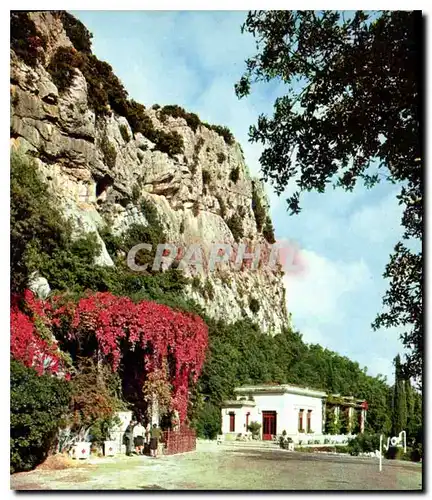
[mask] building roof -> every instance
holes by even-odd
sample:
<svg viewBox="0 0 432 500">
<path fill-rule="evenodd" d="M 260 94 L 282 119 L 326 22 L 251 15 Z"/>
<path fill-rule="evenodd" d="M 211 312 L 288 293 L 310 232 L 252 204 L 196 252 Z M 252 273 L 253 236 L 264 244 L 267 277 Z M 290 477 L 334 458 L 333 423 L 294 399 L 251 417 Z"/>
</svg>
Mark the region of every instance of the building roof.
<svg viewBox="0 0 432 500">
<path fill-rule="evenodd" d="M 256 403 L 254 401 L 248 400 L 226 400 L 228 401 L 224 401 L 222 406 L 225 408 L 236 407 L 241 407 L 245 406 L 250 407 L 255 407 Z"/>
<path fill-rule="evenodd" d="M 253 385 L 238 387 L 233 390 L 237 394 L 265 394 L 269 393 L 276 394 L 281 394 L 288 393 L 321 398 L 326 397 L 328 393 L 313 389 L 296 386 L 288 384 L 273 384 L 269 385 Z"/>
</svg>

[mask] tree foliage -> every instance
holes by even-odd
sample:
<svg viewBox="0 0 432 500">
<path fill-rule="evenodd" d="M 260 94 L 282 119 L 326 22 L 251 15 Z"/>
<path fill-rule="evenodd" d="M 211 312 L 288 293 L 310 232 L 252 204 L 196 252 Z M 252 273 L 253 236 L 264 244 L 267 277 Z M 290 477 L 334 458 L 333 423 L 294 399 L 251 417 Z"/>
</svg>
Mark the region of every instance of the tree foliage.
<svg viewBox="0 0 432 500">
<path fill-rule="evenodd" d="M 115 411 L 121 410 L 121 400 L 116 393 L 115 386 L 112 382 L 116 375 L 111 371 L 109 366 L 104 364 L 95 362 L 92 358 L 80 358 L 77 363 L 75 376 L 71 380 L 71 396 L 69 424 L 74 431 L 83 439 L 89 429 L 93 427 L 93 431 L 102 431 L 105 424 L 114 418 Z"/>
<path fill-rule="evenodd" d="M 395 359 L 395 380 L 393 400 L 392 425 L 392 431 L 394 435 L 398 435 L 402 430 L 406 430 L 407 418 L 407 405 L 405 389 L 405 381 L 402 374 L 400 356 L 398 355 Z"/>
<path fill-rule="evenodd" d="M 359 10 L 350 16 L 337 11 L 250 11 L 241 30 L 255 36 L 257 53 L 246 61 L 246 71 L 235 87 L 239 98 L 249 95 L 253 83 L 274 81 L 285 83 L 286 95 L 276 99 L 272 116 L 261 115 L 256 125 L 250 127 L 250 141 L 264 144 L 264 150 L 260 158 L 264 179 L 272 182 L 278 195 L 283 193 L 289 181 L 298 189 L 288 200 L 288 207 L 292 214 L 300 212 L 300 194 L 306 191 L 324 192 L 330 184 L 351 191 L 360 181 L 370 188 L 384 178 L 400 185 L 399 203 L 404 206 L 402 221 L 405 239 L 420 240 L 422 233 L 423 193 L 420 123 L 419 67 L 422 63 L 420 46 L 422 25 L 421 12 L 403 11 L 381 11 L 371 15 Z M 383 276 L 391 281 L 383 300 L 386 309 L 374 322 L 374 328 L 400 326 L 404 331 L 401 337 L 404 345 L 408 348 L 407 365 L 412 375 L 421 378 L 423 342 L 422 313 L 422 252 L 399 242 Z"/>
<path fill-rule="evenodd" d="M 32 368 L 27 367 L 12 358 L 11 363 L 10 393 L 11 437 L 10 445 L 11 461 L 11 472 L 27 471 L 33 468 L 44 460 L 53 446 L 57 432 L 62 420 L 68 409 L 69 397 L 69 388 L 66 381 L 47 375 L 40 375 Z"/>
</svg>

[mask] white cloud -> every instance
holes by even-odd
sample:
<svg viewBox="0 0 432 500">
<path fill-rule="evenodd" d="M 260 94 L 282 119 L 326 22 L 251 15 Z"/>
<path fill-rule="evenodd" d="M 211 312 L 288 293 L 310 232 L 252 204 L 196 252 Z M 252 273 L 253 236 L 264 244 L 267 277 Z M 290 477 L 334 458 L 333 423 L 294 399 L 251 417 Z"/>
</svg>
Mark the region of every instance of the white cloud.
<svg viewBox="0 0 432 500">
<path fill-rule="evenodd" d="M 396 198 L 398 191 L 394 190 L 377 203 L 372 205 L 368 204 L 353 213 L 349 220 L 349 230 L 352 234 L 367 240 L 371 243 L 381 245 L 384 243 L 396 244 L 396 238 L 401 232 L 400 222 L 403 209 L 399 206 Z"/>
<path fill-rule="evenodd" d="M 318 324 L 340 324 L 344 321 L 345 317 L 341 301 L 348 298 L 347 295 L 365 286 L 371 278 L 371 274 L 365 262 L 361 260 L 354 262 L 332 261 L 312 251 L 302 250 L 302 256 L 307 268 L 299 275 L 289 275 L 284 278 L 287 291 L 287 308 L 293 315 L 294 322 L 298 319 L 307 319 L 309 323 Z"/>
</svg>

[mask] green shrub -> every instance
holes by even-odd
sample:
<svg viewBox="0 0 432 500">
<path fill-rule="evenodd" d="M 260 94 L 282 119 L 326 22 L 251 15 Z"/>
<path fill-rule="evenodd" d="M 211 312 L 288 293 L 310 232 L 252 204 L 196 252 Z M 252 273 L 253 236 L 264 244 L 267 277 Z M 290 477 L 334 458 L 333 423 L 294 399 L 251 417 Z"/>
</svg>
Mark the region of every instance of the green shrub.
<svg viewBox="0 0 432 500">
<path fill-rule="evenodd" d="M 249 302 L 249 307 L 253 314 L 259 313 L 258 312 L 260 308 L 260 305 L 257 299 L 253 298 L 251 298 Z"/>
<path fill-rule="evenodd" d="M 389 448 L 385 453 L 385 457 L 388 459 L 401 460 L 404 454 L 404 452 L 403 448 L 391 446 L 389 446 Z"/>
<path fill-rule="evenodd" d="M 171 158 L 175 155 L 183 153 L 184 149 L 184 145 L 183 138 L 175 131 L 168 133 L 159 130 L 156 133 L 156 149 L 162 152 L 167 153 Z"/>
<path fill-rule="evenodd" d="M 175 118 L 183 118 L 186 122 L 189 127 L 190 127 L 195 133 L 201 123 L 200 118 L 196 114 L 187 112 L 181 107 L 177 105 L 166 105 L 161 109 L 160 114 L 160 118 L 163 122 L 167 116 L 171 116 Z"/>
<path fill-rule="evenodd" d="M 129 134 L 128 128 L 126 125 L 122 124 L 119 125 L 119 130 L 123 139 L 125 142 L 129 142 L 131 138 Z"/>
<path fill-rule="evenodd" d="M 261 231 L 266 220 L 266 212 L 256 189 L 255 182 L 252 182 L 252 207 L 255 217 L 258 232 L 262 232 Z"/>
<path fill-rule="evenodd" d="M 191 171 L 192 174 L 195 174 L 198 166 L 199 158 L 199 153 L 204 143 L 204 140 L 201 136 L 196 143 L 194 147 L 194 152 L 192 160 Z"/>
<path fill-rule="evenodd" d="M 95 423 L 91 427 L 89 431 L 90 441 L 94 444 L 101 446 L 104 444 L 104 441 L 110 440 L 111 432 L 114 427 L 120 425 L 121 421 L 117 415 L 113 415 L 106 417 L 97 419 Z"/>
<path fill-rule="evenodd" d="M 135 184 L 132 189 L 132 201 L 136 204 L 137 204 L 139 200 L 141 195 L 141 191 L 139 185 L 137 184 Z"/>
<path fill-rule="evenodd" d="M 422 444 L 419 443 L 412 449 L 410 459 L 415 462 L 418 462 L 422 460 L 423 456 L 423 449 Z"/>
<path fill-rule="evenodd" d="M 343 410 L 342 412 L 342 408 L 339 415 L 340 423 L 340 432 L 343 434 L 348 434 L 350 431 L 350 424 L 348 414 L 348 409 Z"/>
<path fill-rule="evenodd" d="M 197 217 L 199 214 L 199 204 L 198 200 L 194 200 L 192 208 L 192 211 L 195 217 Z"/>
<path fill-rule="evenodd" d="M 220 216 L 223 218 L 221 219 L 225 219 L 227 211 L 225 203 L 223 199 L 220 195 L 216 195 L 216 197 L 219 203 L 220 207 Z"/>
<path fill-rule="evenodd" d="M 207 279 L 204 284 L 203 291 L 204 297 L 209 300 L 213 300 L 214 298 L 214 288 L 210 280 L 208 279 Z"/>
<path fill-rule="evenodd" d="M 210 402 L 205 402 L 202 408 L 198 412 L 196 419 L 196 423 L 194 424 L 198 437 L 208 439 L 215 439 L 221 431 L 221 413 L 219 407 L 215 405 Z"/>
<path fill-rule="evenodd" d="M 248 430 L 252 433 L 253 436 L 258 436 L 260 433 L 261 425 L 259 422 L 253 421 L 251 422 L 250 422 L 248 426 Z"/>
<path fill-rule="evenodd" d="M 380 434 L 375 434 L 363 433 L 358 435 L 354 438 L 349 440 L 347 447 L 348 451 L 351 455 L 356 456 L 360 453 L 365 453 L 374 452 L 379 449 L 380 445 Z"/>
<path fill-rule="evenodd" d="M 265 239 L 266 239 L 268 243 L 272 244 L 276 242 L 274 232 L 274 230 L 270 217 L 267 217 L 266 220 L 263 230 L 263 235 Z"/>
<path fill-rule="evenodd" d="M 70 39 L 76 50 L 86 53 L 91 53 L 91 43 L 92 35 L 82 23 L 72 15 L 65 11 L 60 11 L 56 14 L 58 14 L 62 22 L 64 28 L 69 39 Z"/>
<path fill-rule="evenodd" d="M 202 173 L 202 180 L 204 185 L 209 184 L 211 180 L 211 176 L 209 171 L 205 170 L 203 170 Z"/>
<path fill-rule="evenodd" d="M 232 169 L 230 173 L 230 179 L 233 183 L 237 183 L 237 182 L 239 179 L 240 174 L 240 170 L 239 167 L 236 167 Z"/>
<path fill-rule="evenodd" d="M 11 285 L 13 293 L 18 293 L 27 287 L 27 278 L 32 272 L 37 270 L 36 263 L 32 260 L 31 248 L 36 248 L 42 252 L 42 256 L 50 257 L 57 247 L 67 247 L 72 229 L 70 225 L 59 212 L 37 170 L 36 164 L 23 156 L 14 153 L 11 155 L 10 176 L 11 209 L 10 222 L 11 239 L 10 243 L 11 259 Z"/>
<path fill-rule="evenodd" d="M 73 236 L 73 226 L 61 214 L 55 200 L 40 177 L 35 164 L 24 157 L 12 153 L 11 160 L 11 286 L 13 293 L 20 293 L 27 285 L 28 276 L 34 271 L 39 271 L 48 281 L 53 290 L 80 290 L 88 288 L 93 290 L 104 291 L 108 289 L 112 270 L 95 266 L 94 260 L 101 250 L 94 234 L 87 234 L 78 239 Z"/>
<path fill-rule="evenodd" d="M 234 239 L 238 242 L 243 236 L 243 226 L 241 218 L 236 214 L 235 214 L 227 220 L 227 224 L 233 235 Z"/>
<path fill-rule="evenodd" d="M 226 155 L 222 152 L 218 152 L 217 155 L 217 159 L 219 164 L 222 164 L 226 159 Z"/>
<path fill-rule="evenodd" d="M 154 135 L 155 131 L 153 123 L 151 119 L 145 112 L 145 106 L 133 100 L 127 101 L 126 112 L 126 117 L 133 132 L 136 133 L 141 133 L 145 137 L 146 137 L 153 142 L 152 138 Z"/>
<path fill-rule="evenodd" d="M 207 123 L 203 123 L 203 125 L 210 129 L 214 131 L 223 138 L 227 145 L 233 145 L 235 142 L 234 136 L 228 128 L 224 126 L 215 125 L 211 125 Z"/>
<path fill-rule="evenodd" d="M 328 409 L 326 411 L 325 434 L 335 435 L 340 434 L 341 430 L 341 423 L 340 419 L 336 419 L 332 410 Z"/>
<path fill-rule="evenodd" d="M 199 290 L 201 286 L 201 282 L 198 276 L 194 276 L 192 279 L 191 284 L 193 288 Z"/>
<path fill-rule="evenodd" d="M 105 364 L 100 365 L 91 358 L 76 356 L 76 372 L 70 381 L 71 391 L 71 414 L 67 423 L 71 428 L 72 432 L 82 436 L 88 428 L 92 435 L 90 441 L 100 444 L 109 437 L 109 429 L 118 421 L 115 415 L 116 410 L 124 410 L 126 406 L 121 397 L 121 380 L 117 373 L 113 373 L 110 367 Z"/>
<path fill-rule="evenodd" d="M 38 32 L 34 23 L 29 17 L 28 12 L 24 11 L 11 11 L 10 16 L 10 33 L 11 47 L 17 56 L 23 60 L 25 64 L 34 67 L 39 61 L 43 62 L 46 48 L 46 41 L 43 35 Z"/>
<path fill-rule="evenodd" d="M 101 144 L 101 148 L 104 158 L 106 165 L 112 170 L 115 166 L 117 154 L 115 147 L 113 146 L 106 135 L 102 137 Z"/>
<path fill-rule="evenodd" d="M 15 360 L 11 360 L 10 395 L 10 459 L 11 473 L 31 470 L 45 459 L 55 443 L 58 430 L 62 420 L 68 409 L 70 394 L 68 383 L 55 377 L 47 375 L 38 376 L 35 370 L 24 366 Z"/>
<path fill-rule="evenodd" d="M 162 107 L 158 104 L 153 104 L 152 107 L 153 110 L 157 110 L 161 108 Z"/>
<path fill-rule="evenodd" d="M 60 92 L 63 92 L 70 87 L 76 74 L 76 69 L 80 64 L 80 55 L 70 47 L 59 47 L 53 56 L 46 70 L 49 72 L 54 83 Z"/>
<path fill-rule="evenodd" d="M 155 148 L 160 151 L 166 153 L 170 156 L 183 153 L 184 147 L 183 138 L 175 131 L 167 133 L 162 130 L 156 130 L 150 117 L 145 114 L 145 106 L 133 100 L 127 101 L 123 113 L 118 112 L 126 117 L 132 129 L 133 133 L 140 133 L 145 137 L 155 144 Z"/>
</svg>

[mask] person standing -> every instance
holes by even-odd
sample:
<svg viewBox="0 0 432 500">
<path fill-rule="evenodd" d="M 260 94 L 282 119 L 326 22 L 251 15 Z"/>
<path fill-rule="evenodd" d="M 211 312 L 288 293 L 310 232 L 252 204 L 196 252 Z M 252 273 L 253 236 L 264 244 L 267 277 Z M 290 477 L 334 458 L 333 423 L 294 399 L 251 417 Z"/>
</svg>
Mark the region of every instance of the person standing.
<svg viewBox="0 0 432 500">
<path fill-rule="evenodd" d="M 150 450 L 151 455 L 155 458 L 157 458 L 157 454 L 159 441 L 161 436 L 161 432 L 162 432 L 160 428 L 158 428 L 157 424 L 153 424 L 153 426 L 151 429 Z"/>
<path fill-rule="evenodd" d="M 135 450 L 137 454 L 143 454 L 144 442 L 144 438 L 145 430 L 141 422 L 137 422 L 139 423 L 134 427 L 133 431 L 134 441 Z"/>
<path fill-rule="evenodd" d="M 148 422 L 145 428 L 145 444 L 148 445 L 150 444 L 150 438 L 151 426 Z"/>
<path fill-rule="evenodd" d="M 133 431 L 135 424 L 133 420 L 131 420 L 125 431 L 124 436 L 124 440 L 126 447 L 126 454 L 127 456 L 131 456 L 132 451 L 133 435 Z"/>
</svg>

